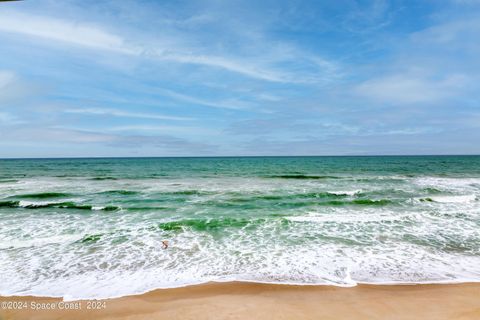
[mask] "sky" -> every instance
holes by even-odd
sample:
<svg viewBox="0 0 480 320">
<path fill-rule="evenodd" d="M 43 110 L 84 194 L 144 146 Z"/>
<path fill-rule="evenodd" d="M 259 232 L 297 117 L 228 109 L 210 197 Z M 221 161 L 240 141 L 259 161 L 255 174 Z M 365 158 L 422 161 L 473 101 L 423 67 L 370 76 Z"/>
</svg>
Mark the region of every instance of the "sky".
<svg viewBox="0 0 480 320">
<path fill-rule="evenodd" d="M 211 0 L 197 1 L 147 0 L 43 1 L 0 2 L 0 158 L 23 157 L 211 156 L 453 154 L 480 154 L 480 0 L 369 1 Z"/>
</svg>

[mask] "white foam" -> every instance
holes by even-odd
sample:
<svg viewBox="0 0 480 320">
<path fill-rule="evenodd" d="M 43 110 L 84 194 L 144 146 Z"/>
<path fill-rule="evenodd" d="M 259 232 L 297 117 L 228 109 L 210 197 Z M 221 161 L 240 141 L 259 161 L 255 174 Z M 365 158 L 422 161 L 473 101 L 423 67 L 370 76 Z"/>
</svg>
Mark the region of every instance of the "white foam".
<svg viewBox="0 0 480 320">
<path fill-rule="evenodd" d="M 325 181 L 242 178 L 157 180 L 153 179 L 137 180 L 90 181 L 78 179 L 79 183 L 52 178 L 16 184 L 15 194 L 32 193 L 45 190 L 73 193 L 93 193 L 115 189 L 140 190 L 147 199 L 149 193 L 195 190 L 213 192 L 209 195 L 193 196 L 193 202 L 183 202 L 170 210 L 116 215 L 98 214 L 72 214 L 56 209 L 41 215 L 35 210 L 6 210 L 0 222 L 0 295 L 31 295 L 63 297 L 67 300 L 117 297 L 142 293 L 159 288 L 172 288 L 213 281 L 242 281 L 285 284 L 353 286 L 359 283 L 384 284 L 440 283 L 480 281 L 480 249 L 474 246 L 480 237 L 478 222 L 480 215 L 480 201 L 475 201 L 479 191 L 471 185 L 472 181 L 422 178 L 426 185 L 454 192 L 457 196 L 433 196 L 431 200 L 448 204 L 411 202 L 382 206 L 357 206 L 274 208 L 283 217 L 257 216 L 249 210 L 228 209 L 223 212 L 204 205 L 202 201 L 221 201 L 230 197 L 229 192 L 247 196 L 269 193 L 292 194 L 322 192 L 352 196 L 359 192 L 399 189 L 389 182 L 338 180 Z M 263 223 L 251 227 L 218 229 L 215 233 L 185 226 L 181 231 L 166 232 L 158 228 L 158 223 L 200 217 L 212 218 L 266 219 Z M 419 190 L 420 180 L 402 178 L 402 190 L 413 193 Z M 87 242 L 77 241 L 89 235 L 99 235 L 98 240 Z M 21 206 L 48 204 L 44 202 L 20 201 Z M 167 250 L 161 249 L 161 242 L 167 238 L 171 243 Z M 97 202 L 94 210 L 104 209 Z M 414 200 L 420 195 L 408 195 Z M 460 211 L 463 216 L 455 216 Z"/>
<path fill-rule="evenodd" d="M 416 178 L 411 181 L 418 186 L 426 187 L 430 187 L 439 189 L 447 191 L 462 192 L 468 191 L 470 192 L 478 190 L 478 185 L 480 185 L 480 178 L 450 178 L 428 177 L 424 177 L 420 178 Z"/>
<path fill-rule="evenodd" d="M 28 240 L 11 240 L 7 242 L 0 243 L 0 249 L 16 249 L 20 248 L 39 247 L 49 244 L 56 244 L 69 243 L 75 241 L 81 240 L 81 237 L 74 235 L 59 235 L 57 236 L 53 236 L 49 237 L 32 239 Z"/>
<path fill-rule="evenodd" d="M 192 252 L 195 246 L 188 243 L 191 234 L 177 240 L 173 246 L 167 250 L 159 250 L 149 246 L 143 247 L 146 252 L 142 253 L 129 246 L 111 252 L 112 248 L 99 248 L 100 252 L 90 256 L 79 256 L 75 261 L 71 261 L 72 255 L 62 256 L 51 256 L 53 265 L 49 265 L 38 256 L 24 261 L 22 274 L 11 273 L 16 269 L 0 264 L 5 272 L 1 274 L 0 295 L 33 295 L 63 297 L 67 300 L 111 298 L 142 293 L 155 289 L 179 287 L 208 282 L 242 281 L 284 284 L 353 286 L 359 283 L 384 284 L 407 283 L 439 283 L 465 281 L 478 281 L 479 273 L 477 267 L 480 262 L 480 257 L 472 257 L 458 260 L 458 256 L 448 254 L 441 258 L 433 253 L 414 246 L 396 246 L 388 250 L 378 248 L 358 248 L 326 244 L 307 246 L 276 247 L 273 243 L 255 251 L 242 251 L 238 256 L 232 256 L 233 250 L 241 250 L 240 246 L 233 241 L 220 244 L 206 243 Z M 111 262 L 119 254 L 118 250 L 123 250 L 123 260 L 117 260 L 117 266 Z M 38 272 L 43 273 L 43 277 L 37 277 Z M 47 248 L 49 254 L 55 250 Z M 84 270 L 75 270 L 80 266 Z M 101 266 L 109 263 L 109 267 Z"/>
<path fill-rule="evenodd" d="M 354 190 L 350 191 L 329 191 L 328 193 L 336 195 L 343 195 L 352 196 L 361 192 L 363 190 Z"/>
<path fill-rule="evenodd" d="M 472 194 L 470 195 L 466 195 L 446 196 L 434 196 L 428 197 L 431 199 L 435 202 L 444 203 L 467 203 L 472 202 L 476 200 L 476 195 Z"/>
<path fill-rule="evenodd" d="M 19 200 L 19 207 L 39 206 L 47 205 L 51 203 L 51 202 L 44 201 L 42 202 L 34 202 L 21 200 L 20 202 Z"/>
<path fill-rule="evenodd" d="M 295 222 L 312 222 L 316 223 L 331 222 L 341 223 L 360 222 L 388 221 L 401 220 L 412 215 L 410 214 L 397 214 L 393 215 L 383 214 L 344 214 L 340 215 L 329 215 L 307 216 L 296 216 L 286 217 L 287 220 Z"/>
</svg>

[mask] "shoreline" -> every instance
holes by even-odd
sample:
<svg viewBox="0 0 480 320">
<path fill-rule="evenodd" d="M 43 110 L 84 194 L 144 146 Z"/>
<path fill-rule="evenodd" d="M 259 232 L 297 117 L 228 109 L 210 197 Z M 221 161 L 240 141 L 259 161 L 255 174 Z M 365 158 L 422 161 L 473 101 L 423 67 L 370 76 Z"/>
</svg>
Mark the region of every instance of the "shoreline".
<svg viewBox="0 0 480 320">
<path fill-rule="evenodd" d="M 102 300 L 81 300 L 65 302 L 60 298 L 25 296 L 17 296 L 1 297 L 0 319 L 83 319 L 87 318 L 104 319 L 298 319 L 459 319 L 480 319 L 480 283 L 393 285 L 368 285 L 362 284 L 352 287 L 343 287 L 319 285 L 285 285 L 244 282 L 227 282 L 223 283 L 210 283 L 170 289 L 158 289 L 142 294 Z M 41 310 L 47 307 L 51 310 Z"/>
</svg>

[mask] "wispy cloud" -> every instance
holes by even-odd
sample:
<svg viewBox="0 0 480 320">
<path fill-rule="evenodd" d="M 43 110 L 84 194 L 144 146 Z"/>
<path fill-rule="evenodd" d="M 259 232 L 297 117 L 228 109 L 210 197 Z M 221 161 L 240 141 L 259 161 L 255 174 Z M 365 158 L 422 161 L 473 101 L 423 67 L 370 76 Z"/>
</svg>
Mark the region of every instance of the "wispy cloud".
<svg viewBox="0 0 480 320">
<path fill-rule="evenodd" d="M 287 83 L 298 83 L 311 82 L 313 78 L 309 76 L 300 76 L 268 65 L 283 61 L 268 61 L 273 57 L 254 56 L 247 58 L 243 56 L 204 54 L 198 48 L 186 46 L 172 39 L 159 47 L 159 42 L 154 39 L 149 43 L 139 43 L 108 29 L 101 25 L 30 14 L 10 10 L 0 15 L 0 31 L 44 39 L 45 41 L 70 45 L 91 49 L 107 51 L 161 61 L 203 66 L 231 72 L 255 79 L 272 82 Z M 319 72 L 330 72 L 332 64 L 323 58 L 303 54 L 290 57 L 291 61 L 300 62 L 299 58 L 306 59 L 320 67 Z"/>
<path fill-rule="evenodd" d="M 4 88 L 9 84 L 12 83 L 15 77 L 14 73 L 13 72 L 5 71 L 1 71 L 0 69 L 0 90 Z"/>
<path fill-rule="evenodd" d="M 164 115 L 153 113 L 130 112 L 112 109 L 98 108 L 80 108 L 76 109 L 67 109 L 62 112 L 68 113 L 90 115 L 96 115 L 122 117 L 133 118 L 155 119 L 160 120 L 171 120 L 182 121 L 195 120 L 189 117 L 184 117 Z"/>
<path fill-rule="evenodd" d="M 453 96 L 467 83 L 468 78 L 464 75 L 460 74 L 456 75 L 449 75 L 444 78 L 437 79 L 415 74 L 397 74 L 368 80 L 354 88 L 355 92 L 360 95 L 374 100 L 380 102 L 385 102 L 391 104 L 398 105 L 416 103 L 425 103 L 438 101 Z"/>
<path fill-rule="evenodd" d="M 127 54 L 138 54 L 138 51 L 133 48 L 126 45 L 124 39 L 97 26 L 49 17 L 39 16 L 9 11 L 1 15 L 0 24 L 0 30 L 5 32 L 43 38 L 49 41 L 59 41 L 68 44 L 82 46 L 94 49 L 109 50 Z"/>
<path fill-rule="evenodd" d="M 180 134 L 195 137 L 202 135 L 209 135 L 213 136 L 221 133 L 220 131 L 212 128 L 208 128 L 197 126 L 184 126 L 162 125 L 127 125 L 123 126 L 117 126 L 106 128 L 106 131 L 111 132 L 139 132 L 151 134 L 156 133 Z"/>
<path fill-rule="evenodd" d="M 19 77 L 17 73 L 10 70 L 0 70 L 0 109 L 11 108 L 11 104 L 23 100 L 27 99 L 33 94 L 39 90 L 40 85 L 35 85 Z"/>
<path fill-rule="evenodd" d="M 5 112 L 0 112 L 0 124 L 7 126 L 22 124 L 25 122 L 18 119 L 18 118 L 14 116 L 9 113 Z"/>
<path fill-rule="evenodd" d="M 150 46 L 144 46 L 134 45 L 122 37 L 106 30 L 103 27 L 94 25 L 48 17 L 32 15 L 14 12 L 10 12 L 7 14 L 2 14 L 0 21 L 0 31 L 42 38 L 48 41 L 55 41 L 67 44 L 84 47 L 92 49 L 107 50 L 123 54 L 139 56 L 179 63 L 194 64 L 218 68 L 237 73 L 250 77 L 270 81 L 277 81 L 281 82 L 287 80 L 278 74 L 252 65 L 245 62 L 239 62 L 224 57 L 188 54 L 181 52 L 187 52 L 192 50 L 188 48 L 150 48 Z"/>
<path fill-rule="evenodd" d="M 238 109 L 236 110 L 245 109 L 249 109 L 251 106 L 247 103 L 234 99 L 214 101 L 198 98 L 193 96 L 180 93 L 172 90 L 161 88 L 157 88 L 153 91 L 160 93 L 158 94 L 165 96 L 170 97 L 177 100 L 189 103 L 189 104 L 206 106 L 215 108 L 226 109 Z"/>
<path fill-rule="evenodd" d="M 123 134 L 107 133 L 90 130 L 79 130 L 63 128 L 56 128 L 24 127 L 19 129 L 14 132 L 5 128 L 0 127 L 0 133 L 4 139 L 17 141 L 17 143 L 26 143 L 44 145 L 44 141 L 54 141 L 55 144 L 73 143 L 86 146 L 91 145 L 119 148 L 126 148 L 127 150 L 124 155 L 131 154 L 131 150 L 138 150 L 145 147 L 150 148 L 150 154 L 161 152 L 168 154 L 173 154 L 177 153 L 187 155 L 203 154 L 214 151 L 217 147 L 201 142 L 197 142 L 172 136 L 167 134 L 159 135 Z"/>
<path fill-rule="evenodd" d="M 292 80 L 281 74 L 281 73 L 266 69 L 263 67 L 253 65 L 244 61 L 235 61 L 234 59 L 216 56 L 194 55 L 187 55 L 179 53 L 164 53 L 156 51 L 155 57 L 176 62 L 203 65 L 223 69 L 250 77 L 274 82 L 293 82 Z"/>
</svg>

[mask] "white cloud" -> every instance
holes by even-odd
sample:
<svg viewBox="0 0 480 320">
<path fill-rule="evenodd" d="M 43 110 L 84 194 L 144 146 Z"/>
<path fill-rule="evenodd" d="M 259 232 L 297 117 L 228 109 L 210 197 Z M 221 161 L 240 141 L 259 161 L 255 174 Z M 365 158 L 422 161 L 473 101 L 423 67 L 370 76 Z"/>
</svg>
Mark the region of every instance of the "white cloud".
<svg viewBox="0 0 480 320">
<path fill-rule="evenodd" d="M 354 91 L 359 95 L 382 102 L 397 104 L 402 104 L 434 102 L 454 95 L 467 81 L 467 77 L 463 75 L 450 75 L 440 79 L 434 79 L 424 76 L 405 73 L 407 74 L 395 74 L 369 80 L 355 87 Z"/>
<path fill-rule="evenodd" d="M 293 82 L 277 72 L 264 69 L 251 64 L 245 63 L 245 61 L 235 61 L 232 59 L 228 59 L 221 57 L 198 55 L 166 54 L 168 55 L 159 55 L 159 57 L 169 60 L 185 63 L 202 65 L 225 69 L 229 71 L 234 72 L 250 77 L 275 82 Z"/>
<path fill-rule="evenodd" d="M 391 130 L 383 132 L 373 133 L 376 135 L 415 135 L 429 133 L 436 133 L 439 131 L 426 127 L 428 128 L 408 128 L 393 130 Z"/>
<path fill-rule="evenodd" d="M 203 65 L 220 68 L 246 75 L 252 77 L 272 81 L 280 81 L 279 77 L 264 71 L 240 64 L 230 60 L 219 57 L 192 55 L 183 54 L 171 48 L 164 48 L 157 50 L 144 50 L 140 47 L 136 47 L 129 44 L 122 37 L 104 30 L 98 26 L 91 25 L 54 18 L 15 13 L 16 14 L 3 15 L 0 20 L 0 31 L 22 34 L 29 36 L 39 37 L 52 41 L 59 41 L 73 45 L 82 46 L 94 49 L 114 51 L 125 54 L 134 55 L 144 54 L 154 58 L 184 63 Z"/>
<path fill-rule="evenodd" d="M 108 32 L 97 26 L 65 20 L 48 17 L 44 17 L 14 12 L 8 12 L 0 17 L 0 30 L 6 32 L 14 33 L 43 38 L 48 40 L 64 42 L 74 45 L 83 46 L 95 49 L 110 50 L 128 54 L 136 54 L 137 50 L 126 45 L 124 40 L 119 36 Z"/>
<path fill-rule="evenodd" d="M 110 142 L 115 140 L 115 135 L 111 135 L 100 133 L 85 131 L 77 131 L 59 128 L 46 128 L 36 127 L 20 126 L 14 130 L 3 130 L 0 126 L 0 134 L 4 137 L 6 141 L 39 141 L 46 142 L 44 141 L 57 142 L 78 142 L 87 143 Z"/>
<path fill-rule="evenodd" d="M 250 106 L 244 102 L 233 99 L 221 101 L 212 101 L 198 98 L 187 95 L 182 94 L 171 90 L 165 89 L 156 89 L 160 94 L 166 96 L 182 101 L 193 104 L 200 105 L 217 108 L 230 109 L 238 110 L 241 109 L 248 109 Z"/>
<path fill-rule="evenodd" d="M 477 16 L 454 20 L 441 24 L 436 25 L 415 33 L 412 35 L 412 39 L 416 44 L 425 45 L 440 45 L 447 49 L 454 44 L 454 49 L 458 46 L 469 48 L 476 47 L 478 50 L 478 44 L 476 40 L 480 31 L 480 25 L 479 16 Z"/>
<path fill-rule="evenodd" d="M 112 109 L 94 108 L 83 108 L 81 109 L 68 109 L 63 111 L 66 113 L 84 114 L 91 115 L 104 115 L 120 117 L 137 118 L 153 119 L 164 120 L 175 120 L 179 121 L 194 120 L 193 118 L 185 117 L 172 116 L 156 114 L 148 113 L 141 113 L 124 111 Z"/>
<path fill-rule="evenodd" d="M 41 89 L 41 85 L 34 85 L 25 80 L 20 76 L 16 73 L 8 70 L 0 70 L 0 109 L 6 109 L 11 107 L 11 103 L 15 103 L 29 98 L 33 94 Z"/>
<path fill-rule="evenodd" d="M 135 46 L 120 36 L 105 30 L 99 26 L 92 25 L 49 17 L 45 17 L 13 12 L 1 16 L 0 21 L 0 31 L 14 33 L 43 38 L 49 40 L 62 42 L 68 44 L 86 47 L 93 49 L 107 50 L 130 55 L 142 55 L 157 59 L 183 63 L 201 65 L 219 68 L 254 78 L 270 81 L 282 81 L 286 80 L 279 75 L 248 64 L 244 62 L 237 62 L 231 59 L 219 57 L 203 55 L 185 54 L 181 52 L 188 52 L 187 48 L 171 48 L 149 49 L 145 47 Z"/>
<path fill-rule="evenodd" d="M 145 43 L 138 43 L 108 30 L 100 25 L 51 17 L 21 13 L 14 11 L 7 11 L 0 14 L 0 32 L 12 33 L 41 38 L 53 43 L 59 43 L 83 47 L 98 50 L 102 50 L 163 61 L 169 61 L 177 63 L 197 65 L 215 68 L 235 73 L 252 78 L 271 82 L 296 83 L 313 82 L 317 79 L 300 74 L 281 71 L 281 68 L 273 68 L 271 63 L 280 62 L 275 55 L 264 54 L 251 58 L 209 54 L 200 54 L 203 50 L 186 46 L 177 39 L 172 37 L 163 44 L 159 44 L 157 37 L 152 37 Z M 326 60 L 318 57 L 305 55 L 297 51 L 293 56 L 289 56 L 286 60 L 304 63 L 313 63 L 319 67 L 319 72 L 330 74 L 333 64 Z M 272 54 L 273 48 L 269 48 Z"/>
<path fill-rule="evenodd" d="M 8 85 L 13 82 L 15 78 L 15 74 L 11 72 L 7 71 L 0 71 L 0 89 L 2 89 L 6 87 Z"/>
<path fill-rule="evenodd" d="M 436 103 L 446 106 L 445 100 L 453 98 L 464 101 L 464 105 L 468 104 L 467 98 L 478 91 L 475 86 L 478 81 L 478 71 L 480 67 L 477 56 L 480 52 L 480 46 L 477 40 L 480 34 L 480 26 L 478 13 L 473 12 L 473 15 L 451 18 L 411 34 L 405 39 L 396 56 L 387 64 L 375 66 L 375 72 L 382 75 L 365 81 L 354 87 L 354 93 L 371 99 L 375 101 L 393 104 Z"/>
<path fill-rule="evenodd" d="M 104 129 L 110 132 L 139 132 L 152 133 L 159 132 L 171 134 L 186 134 L 197 137 L 200 135 L 213 135 L 221 133 L 217 130 L 203 127 L 185 126 L 156 125 L 128 125 L 124 126 L 117 126 Z"/>
<path fill-rule="evenodd" d="M 12 115 L 9 113 L 4 112 L 0 112 L 0 124 L 8 125 L 12 125 L 24 123 L 21 121 L 16 117 Z"/>
</svg>

